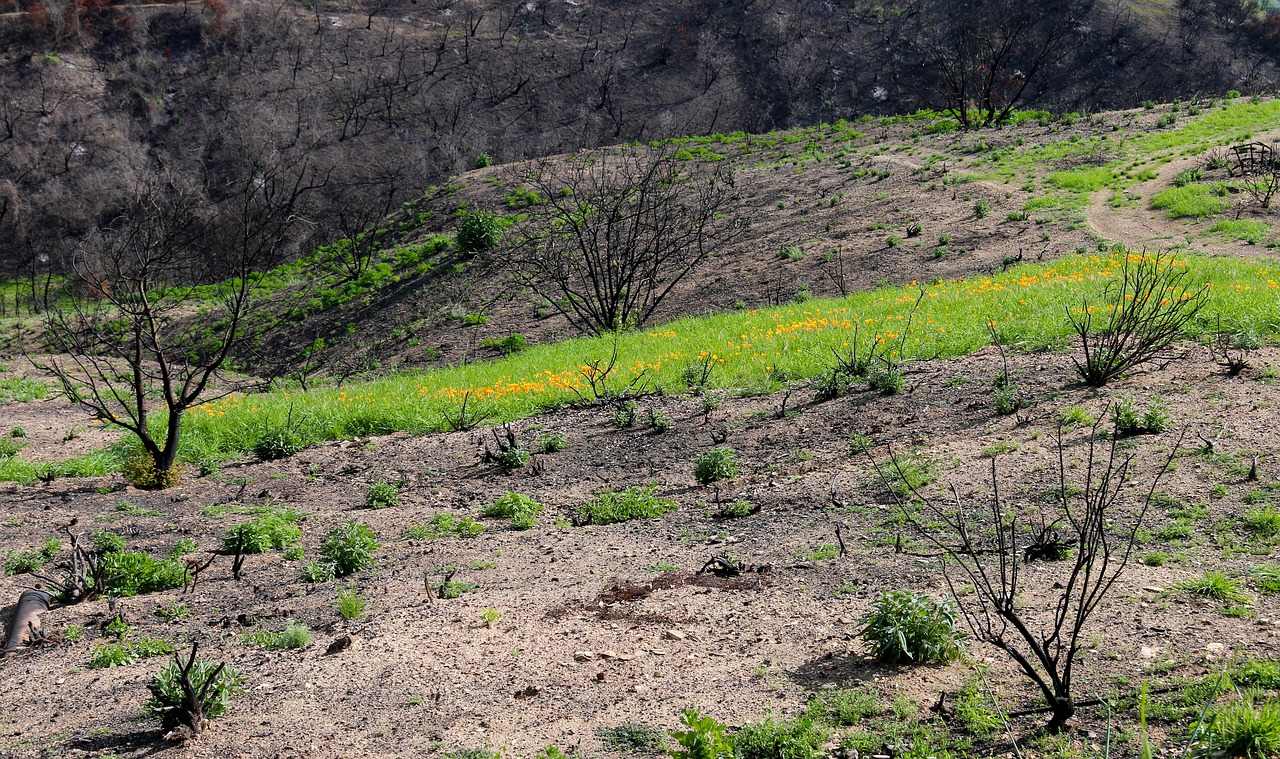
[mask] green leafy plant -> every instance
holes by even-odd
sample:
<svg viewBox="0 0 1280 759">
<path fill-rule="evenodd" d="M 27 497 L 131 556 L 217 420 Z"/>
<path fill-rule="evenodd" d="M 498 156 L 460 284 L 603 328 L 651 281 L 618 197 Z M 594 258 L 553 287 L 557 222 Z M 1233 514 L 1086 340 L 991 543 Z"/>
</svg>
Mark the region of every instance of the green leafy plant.
<svg viewBox="0 0 1280 759">
<path fill-rule="evenodd" d="M 673 731 L 669 734 L 679 747 L 668 752 L 673 759 L 734 759 L 734 751 L 732 743 L 726 733 L 728 727 L 710 717 L 703 717 L 697 710 L 689 709 L 682 712 L 680 724 L 688 729 Z"/>
<path fill-rule="evenodd" d="M 819 759 L 826 754 L 821 748 L 830 733 L 827 729 L 810 718 L 802 716 L 794 721 L 776 721 L 770 718 L 761 722 L 742 726 L 733 738 L 734 756 L 740 759 L 776 759 L 781 756 L 790 759 Z"/>
<path fill-rule="evenodd" d="M 502 338 L 488 338 L 481 341 L 482 347 L 491 348 L 496 349 L 507 355 L 512 355 L 520 352 L 524 350 L 528 347 L 528 341 L 525 335 L 521 333 L 514 333 Z"/>
<path fill-rule="evenodd" d="M 61 548 L 61 542 L 55 538 L 50 538 L 38 548 L 10 550 L 4 553 L 3 563 L 6 574 L 13 575 L 33 572 L 43 567 L 57 555 Z"/>
<path fill-rule="evenodd" d="M 1253 579 L 1259 593 L 1266 594 L 1275 594 L 1280 593 L 1280 566 L 1265 564 L 1253 567 L 1249 572 L 1249 576 Z"/>
<path fill-rule="evenodd" d="M 863 719 L 881 714 L 884 710 L 878 702 L 878 695 L 873 687 L 854 689 L 841 689 L 826 693 L 816 694 L 807 707 L 805 713 L 814 719 L 836 727 L 849 727 L 860 723 Z"/>
<path fill-rule="evenodd" d="M 660 433 L 668 431 L 671 426 L 671 419 L 663 410 L 650 408 L 646 412 L 644 423 L 646 427 Z"/>
<path fill-rule="evenodd" d="M 461 517 L 449 512 L 438 512 L 432 516 L 429 523 L 417 525 L 413 525 L 405 529 L 404 534 L 406 539 L 413 540 L 433 540 L 445 538 L 465 539 L 475 537 L 484 531 L 484 525 L 469 517 Z"/>
<path fill-rule="evenodd" d="M 614 414 L 611 420 L 614 426 L 619 429 L 624 429 L 633 426 L 637 417 L 637 405 L 634 401 L 628 400 L 621 404 Z"/>
<path fill-rule="evenodd" d="M 488 608 L 486 607 L 481 609 L 480 617 L 486 628 L 492 629 L 503 614 L 495 609 Z"/>
<path fill-rule="evenodd" d="M 346 576 L 362 570 L 372 565 L 374 552 L 380 547 L 372 529 L 353 520 L 349 520 L 329 531 L 321 541 L 320 552 L 325 561 L 333 567 L 335 576 L 340 577 Z"/>
<path fill-rule="evenodd" d="M 106 579 L 105 593 L 115 596 L 130 596 L 183 586 L 186 574 L 182 565 L 170 559 L 160 560 L 142 552 L 116 551 L 105 555 L 102 560 L 103 575 Z"/>
<path fill-rule="evenodd" d="M 399 505 L 399 489 L 395 484 L 384 481 L 380 481 L 369 486 L 365 493 L 365 503 L 367 508 L 376 509 L 388 508 Z"/>
<path fill-rule="evenodd" d="M 510 519 L 511 526 L 517 530 L 525 530 L 536 526 L 536 517 L 543 511 L 543 506 L 528 496 L 513 492 L 508 492 L 496 500 L 493 504 L 486 506 L 482 513 L 487 517 L 498 517 Z"/>
<path fill-rule="evenodd" d="M 157 607 L 155 611 L 156 615 L 167 621 L 173 621 L 190 617 L 192 613 L 189 607 L 185 604 L 179 601 L 175 601 L 167 606 Z"/>
<path fill-rule="evenodd" d="M 739 464 L 735 450 L 728 446 L 721 446 L 698 455 L 695 460 L 694 473 L 695 480 L 702 485 L 708 485 L 717 481 L 734 477 L 739 473 Z"/>
<path fill-rule="evenodd" d="M 335 569 L 332 564 L 325 562 L 313 562 L 302 565 L 299 569 L 300 578 L 305 582 L 314 583 L 319 583 L 328 582 L 335 579 Z"/>
<path fill-rule="evenodd" d="M 1058 417 L 1060 423 L 1065 427 L 1077 426 L 1082 427 L 1090 427 L 1096 422 L 1096 418 L 1086 409 L 1082 406 L 1071 406 L 1060 411 Z"/>
<path fill-rule="evenodd" d="M 980 198 L 973 204 L 973 210 L 975 218 L 980 219 L 986 218 L 990 214 L 991 208 L 990 202 L 984 198 Z"/>
<path fill-rule="evenodd" d="M 956 660 L 963 652 L 964 635 L 957 627 L 958 613 L 952 601 L 936 601 L 926 595 L 907 590 L 882 592 L 872 604 L 871 611 L 860 620 L 863 626 L 859 634 L 871 644 L 873 655 L 879 660 L 893 664 L 909 661 L 914 663 L 937 662 L 945 663 Z"/>
<path fill-rule="evenodd" d="M 656 494 L 657 484 L 630 487 L 622 491 L 605 491 L 577 508 L 576 512 L 579 523 L 603 525 L 638 519 L 656 518 L 678 506 L 673 500 L 659 498 Z"/>
</svg>

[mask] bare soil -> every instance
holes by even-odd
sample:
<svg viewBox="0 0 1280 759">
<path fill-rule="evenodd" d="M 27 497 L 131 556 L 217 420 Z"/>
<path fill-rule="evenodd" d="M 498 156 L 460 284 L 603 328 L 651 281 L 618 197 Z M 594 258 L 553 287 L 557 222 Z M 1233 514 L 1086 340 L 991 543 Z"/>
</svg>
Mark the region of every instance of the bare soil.
<svg viewBox="0 0 1280 759">
<path fill-rule="evenodd" d="M 115 477 L 4 489 L 0 549 L 32 548 L 75 519 L 79 530 L 111 529 L 128 536 L 131 546 L 163 556 L 184 536 L 208 553 L 243 515 L 207 516 L 202 507 L 274 504 L 306 510 L 303 542 L 310 559 L 327 529 L 352 517 L 371 526 L 383 541 L 376 568 L 347 580 L 309 586 L 278 552 L 248 557 L 240 583 L 230 577 L 230 557 L 220 555 L 190 595 L 174 590 L 119 600 L 114 608 L 141 632 L 184 645 L 199 640 L 203 654 L 242 669 L 248 688 L 206 736 L 186 744 L 163 744 L 155 722 L 139 713 L 157 658 L 107 670 L 86 667 L 113 613 L 105 601 L 57 608 L 43 619 L 47 631 L 84 626 L 82 640 L 26 650 L 3 663 L 0 751 L 6 756 L 420 756 L 461 747 L 491 745 L 525 757 L 550 744 L 602 756 L 596 729 L 633 721 L 670 729 L 690 706 L 731 724 L 795 711 L 822 689 L 864 683 L 927 707 L 962 685 L 976 663 L 987 663 L 1007 709 L 1026 706 L 1033 695 L 997 651 L 975 644 L 966 663 L 943 667 L 884 667 L 868 659 L 857 621 L 881 590 L 912 588 L 942 597 L 947 591 L 937 560 L 915 556 L 927 547 L 893 518 L 896 508 L 864 458 L 850 455 L 847 437 L 854 432 L 931 459 L 941 479 L 978 503 L 989 491 L 990 463 L 981 450 L 1001 440 L 1020 446 L 998 459 L 998 478 L 1009 502 L 1023 504 L 1056 480 L 1056 414 L 1074 404 L 1096 412 L 1117 395 L 1167 399 L 1175 428 L 1135 439 L 1139 486 L 1149 481 L 1185 425 L 1182 449 L 1193 451 L 1209 438 L 1220 457 L 1185 455 L 1160 489 L 1187 503 L 1209 502 L 1211 514 L 1186 543 L 1147 545 L 1175 555 L 1166 566 L 1132 565 L 1089 627 L 1078 692 L 1106 690 L 1115 679 L 1205 674 L 1218 668 L 1223 651 L 1272 657 L 1280 634 L 1280 602 L 1260 595 L 1246 618 L 1227 617 L 1212 603 L 1171 592 L 1174 584 L 1213 568 L 1236 573 L 1267 559 L 1247 552 L 1238 523 L 1246 494 L 1280 475 L 1273 432 L 1280 421 L 1280 390 L 1263 370 L 1280 360 L 1280 349 L 1258 351 L 1248 376 L 1227 380 L 1202 349 L 1188 345 L 1185 356 L 1098 393 L 1076 386 L 1070 355 L 1042 354 L 1012 358 L 1013 377 L 1036 404 L 1015 416 L 995 417 L 989 387 L 1000 361 L 990 350 L 959 361 L 918 363 L 908 368 L 909 391 L 893 397 L 864 392 L 819 405 L 804 391 L 788 399 L 794 414 L 779 420 L 780 396 L 732 399 L 705 421 L 697 397 L 647 397 L 640 405 L 666 411 L 675 423 L 667 434 L 613 428 L 611 406 L 564 409 L 513 426 L 526 444 L 540 431 L 560 431 L 571 447 L 508 475 L 480 463 L 488 431 L 416 437 L 400 435 L 321 446 L 277 462 L 242 461 L 164 492 L 137 492 Z M 535 529 L 518 533 L 495 519 L 473 540 L 401 541 L 402 530 L 442 510 L 473 516 L 507 490 L 527 493 L 549 507 Z M 681 506 L 661 519 L 575 528 L 564 519 L 595 492 L 649 482 Z M 746 498 L 761 509 L 750 517 L 722 520 L 709 513 L 717 490 L 694 483 L 691 462 L 723 429 L 742 460 L 742 474 L 720 485 L 721 499 Z M 314 642 L 300 651 L 266 652 L 241 642 L 242 634 L 262 627 L 279 631 L 290 618 L 314 628 Z M 1062 564 L 1028 564 L 1025 606 L 1047 610 Z M 712 555 L 726 551 L 745 563 L 771 568 L 722 582 L 694 574 Z M 372 602 L 368 620 L 343 623 L 331 606 L 339 589 L 353 587 Z M 365 510 L 365 487 L 378 480 L 407 481 L 399 507 Z M 432 599 L 423 582 L 440 580 L 442 564 L 478 588 L 454 600 Z M 1086 708 L 1075 723 L 1077 743 L 1096 743 L 1104 718 Z M 847 554 L 822 561 L 802 555 L 835 539 L 840 523 Z M 1083 440 L 1068 432 L 1068 480 L 1080 480 Z M 0 597 L 13 601 L 31 576 L 0 579 Z M 181 601 L 193 616 L 167 623 L 154 612 Z M 1248 482 L 1233 466 L 1256 456 L 1260 483 Z M 348 633 L 358 642 L 343 652 L 325 655 L 330 642 Z M 1171 520 L 1157 508 L 1149 520 L 1153 532 Z M 121 502 L 159 513 L 148 517 L 119 510 Z M 492 629 L 480 620 L 485 608 L 502 612 Z M 1209 501 L 1209 486 L 1224 483 L 1230 495 Z M 45 441 L 34 453 L 53 454 L 59 444 Z"/>
</svg>

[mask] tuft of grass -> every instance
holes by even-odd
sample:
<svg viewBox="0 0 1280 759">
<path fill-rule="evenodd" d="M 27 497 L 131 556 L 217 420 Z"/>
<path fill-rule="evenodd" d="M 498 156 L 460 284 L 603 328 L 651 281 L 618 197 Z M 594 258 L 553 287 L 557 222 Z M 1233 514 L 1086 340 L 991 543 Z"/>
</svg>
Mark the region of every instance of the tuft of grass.
<svg viewBox="0 0 1280 759">
<path fill-rule="evenodd" d="M 677 507 L 673 500 L 660 498 L 656 495 L 657 484 L 651 484 L 630 487 L 622 491 L 605 491 L 577 508 L 577 513 L 582 523 L 604 525 L 638 519 L 656 518 Z"/>
<path fill-rule="evenodd" d="M 1268 504 L 1248 510 L 1242 517 L 1242 525 L 1246 531 L 1256 536 L 1264 538 L 1270 538 L 1280 535 L 1280 509 L 1272 505 Z"/>
<path fill-rule="evenodd" d="M 8 378 L 0 378 L 0 403 L 8 403 L 12 402 L 25 403 L 43 399 L 48 395 L 49 385 L 43 382 L 19 377 L 10 377 Z"/>
<path fill-rule="evenodd" d="M 310 644 L 312 639 L 312 632 L 307 626 L 291 620 L 281 632 L 273 632 L 262 630 L 246 634 L 242 638 L 242 643 L 270 650 L 289 650 L 302 648 Z"/>
<path fill-rule="evenodd" d="M 878 700 L 878 695 L 874 688 L 867 687 L 856 689 L 842 689 L 816 695 L 809 703 L 805 711 L 805 715 L 834 727 L 850 727 L 858 724 L 864 719 L 882 714 L 884 710 Z"/>
<path fill-rule="evenodd" d="M 1250 759 L 1270 759 L 1280 755 L 1280 704 L 1269 698 L 1259 705 L 1253 697 L 1246 696 L 1214 708 L 1208 717 L 1205 742 L 1216 750 L 1217 755 Z"/>
<path fill-rule="evenodd" d="M 1224 219 L 1216 222 L 1210 227 L 1209 232 L 1223 235 L 1228 238 L 1241 240 L 1252 245 L 1263 241 L 1270 233 L 1270 227 L 1263 222 L 1247 220 L 1228 220 Z"/>
<path fill-rule="evenodd" d="M 1219 601 L 1242 604 L 1253 600 L 1241 588 L 1239 582 L 1229 577 L 1225 573 L 1214 570 L 1207 570 L 1202 577 L 1178 583 L 1174 587 L 1185 592 Z"/>
<path fill-rule="evenodd" d="M 818 759 L 826 754 L 821 750 L 831 731 L 808 717 L 802 717 L 791 721 L 776 721 L 770 718 L 761 722 L 742 726 L 733 738 L 733 756 L 739 759 L 776 759 L 781 756 L 796 759 Z"/>
<path fill-rule="evenodd" d="M 339 591 L 333 606 L 343 620 L 359 620 L 365 617 L 367 610 L 367 601 L 352 587 Z"/>
<path fill-rule="evenodd" d="M 1259 593 L 1267 595 L 1280 593 L 1280 566 L 1266 564 L 1253 567 L 1249 572 L 1249 576 L 1254 582 Z"/>
</svg>

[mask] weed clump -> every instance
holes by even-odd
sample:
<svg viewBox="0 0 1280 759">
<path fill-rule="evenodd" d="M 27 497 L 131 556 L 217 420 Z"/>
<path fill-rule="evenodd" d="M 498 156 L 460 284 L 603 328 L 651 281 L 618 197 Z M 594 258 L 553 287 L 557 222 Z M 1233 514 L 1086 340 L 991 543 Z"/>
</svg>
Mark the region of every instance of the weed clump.
<svg viewBox="0 0 1280 759">
<path fill-rule="evenodd" d="M 49 538 L 38 548 L 5 551 L 3 561 L 5 573 L 11 575 L 34 572 L 42 567 L 54 558 L 62 548 L 59 540 L 55 538 Z"/>
<path fill-rule="evenodd" d="M 577 508 L 577 516 L 580 524 L 591 524 L 604 525 L 638 519 L 656 518 L 678 506 L 673 500 L 659 498 L 656 494 L 657 484 L 640 486 L 634 486 L 622 491 L 607 491 Z"/>
<path fill-rule="evenodd" d="M 130 596 L 182 587 L 185 577 L 184 566 L 170 559 L 157 559 L 144 552 L 116 551 L 105 555 L 102 560 L 103 574 L 106 579 L 105 594 L 113 596 Z"/>
<path fill-rule="evenodd" d="M 226 552 L 246 554 L 259 554 L 274 549 L 284 549 L 299 542 L 301 538 L 301 530 L 295 523 L 302 517 L 302 513 L 291 509 L 286 509 L 265 514 L 250 521 L 231 528 L 223 539 L 223 547 Z"/>
<path fill-rule="evenodd" d="M 423 541 L 447 538 L 463 539 L 475 537 L 485 530 L 484 525 L 469 517 L 461 517 L 449 512 L 440 512 L 432 516 L 429 523 L 417 525 L 413 525 L 405 529 L 404 533 L 405 539 Z"/>
<path fill-rule="evenodd" d="M 270 650 L 289 650 L 302 648 L 310 644 L 312 637 L 311 631 L 307 626 L 291 620 L 281 632 L 273 632 L 262 630 L 244 635 L 241 641 L 246 645 L 251 645 Z"/>
<path fill-rule="evenodd" d="M 321 541 L 320 551 L 325 561 L 333 567 L 333 572 L 336 577 L 348 576 L 371 566 L 373 562 L 373 554 L 380 546 L 371 528 L 350 520 L 332 529 Z"/>
<path fill-rule="evenodd" d="M 399 502 L 399 489 L 395 484 L 384 481 L 380 481 L 369 486 L 365 493 L 365 503 L 367 508 L 379 509 L 397 506 Z"/>
<path fill-rule="evenodd" d="M 536 517 L 543 511 L 543 506 L 528 496 L 513 492 L 509 492 L 498 498 L 493 504 L 486 507 L 482 513 L 487 517 L 494 517 L 509 518 L 513 529 L 520 530 L 526 530 L 536 526 Z"/>
</svg>

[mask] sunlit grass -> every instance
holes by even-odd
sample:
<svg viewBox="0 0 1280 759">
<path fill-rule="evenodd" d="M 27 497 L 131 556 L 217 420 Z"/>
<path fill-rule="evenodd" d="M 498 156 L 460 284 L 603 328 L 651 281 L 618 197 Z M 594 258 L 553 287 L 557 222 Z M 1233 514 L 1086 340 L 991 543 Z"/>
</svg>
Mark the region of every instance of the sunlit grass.
<svg viewBox="0 0 1280 759">
<path fill-rule="evenodd" d="M 834 351 L 848 352 L 857 342 L 865 352 L 870 341 L 901 343 L 906 358 L 963 356 L 989 344 L 986 321 L 992 321 L 1005 344 L 1026 350 L 1063 347 L 1071 343 L 1066 308 L 1078 308 L 1083 298 L 1098 299 L 1104 286 L 1118 276 L 1122 256 L 1115 254 L 1075 255 L 1054 263 L 1023 266 L 993 277 L 889 288 L 789 306 L 684 319 L 617 337 L 617 365 L 607 381 L 618 390 L 643 373 L 642 387 L 684 391 L 683 368 L 700 361 L 713 362 L 712 384 L 753 394 L 781 388 L 781 379 L 806 379 L 828 370 Z M 290 425 L 305 443 L 400 431 L 419 433 L 447 429 L 445 414 L 456 417 L 465 396 L 470 411 L 482 411 L 490 422 L 509 421 L 590 396 L 587 362 L 609 359 L 614 338 L 597 336 L 537 347 L 504 359 L 427 372 L 405 373 L 342 387 L 232 397 L 192 410 L 185 419 L 183 456 L 189 460 L 213 460 L 250 451 L 263 432 Z M 1224 329 L 1280 323 L 1279 263 L 1186 256 L 1179 260 L 1191 269 L 1191 281 L 1210 285 L 1210 304 L 1189 337 L 1208 332 L 1220 316 Z M 913 305 L 923 291 L 920 306 L 908 327 Z"/>
</svg>

